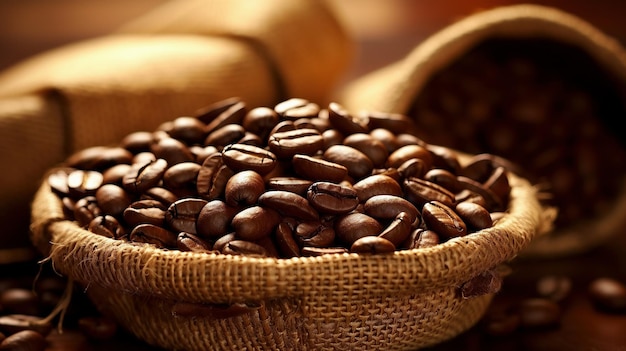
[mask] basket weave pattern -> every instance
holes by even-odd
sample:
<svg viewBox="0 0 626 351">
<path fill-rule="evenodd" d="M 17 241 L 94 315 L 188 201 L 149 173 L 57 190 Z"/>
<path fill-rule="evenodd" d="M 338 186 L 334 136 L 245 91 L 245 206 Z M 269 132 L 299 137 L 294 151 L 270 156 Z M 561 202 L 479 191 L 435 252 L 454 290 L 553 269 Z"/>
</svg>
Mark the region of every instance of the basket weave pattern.
<svg viewBox="0 0 626 351">
<path fill-rule="evenodd" d="M 171 349 L 197 350 L 220 349 L 391 349 L 408 350 L 432 345 L 451 338 L 470 328 L 482 317 L 493 295 L 489 294 L 467 299 L 461 297 L 458 290 L 461 285 L 475 276 L 513 258 L 531 242 L 542 222 L 541 207 L 535 196 L 535 189 L 525 180 L 510 174 L 512 190 L 508 214 L 493 227 L 426 249 L 397 251 L 387 255 L 346 254 L 280 259 L 169 251 L 110 239 L 91 233 L 64 219 L 60 201 L 44 182 L 33 201 L 32 240 L 42 252 L 48 253 L 55 269 L 83 285 L 88 295 L 103 312 L 110 314 L 123 326 L 148 343 Z M 247 303 L 257 306 L 246 313 L 226 318 L 174 315 L 173 308 L 180 302 L 203 304 Z"/>
</svg>

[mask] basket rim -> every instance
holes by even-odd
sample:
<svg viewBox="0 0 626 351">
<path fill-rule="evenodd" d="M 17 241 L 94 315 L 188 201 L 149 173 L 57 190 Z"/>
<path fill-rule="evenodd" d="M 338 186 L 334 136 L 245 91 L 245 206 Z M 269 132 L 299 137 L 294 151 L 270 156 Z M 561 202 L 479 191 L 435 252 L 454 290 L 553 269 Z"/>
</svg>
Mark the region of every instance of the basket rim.
<svg viewBox="0 0 626 351">
<path fill-rule="evenodd" d="M 354 294 L 371 293 L 375 294 L 406 293 L 459 285 L 477 275 L 517 256 L 536 236 L 541 223 L 541 206 L 536 196 L 536 190 L 528 181 L 513 174 L 509 174 L 512 190 L 507 216 L 490 228 L 448 241 L 427 249 L 401 250 L 389 254 L 367 255 L 353 253 L 292 258 L 261 258 L 229 255 L 186 252 L 159 249 L 150 245 L 130 243 L 97 235 L 64 218 L 60 201 L 44 180 L 36 195 L 32 207 L 33 222 L 31 233 L 32 240 L 42 253 L 49 247 L 49 257 L 57 271 L 85 284 L 96 284 L 139 294 L 147 294 L 198 302 L 239 302 L 301 296 L 310 293 L 332 293 L 342 289 Z"/>
</svg>

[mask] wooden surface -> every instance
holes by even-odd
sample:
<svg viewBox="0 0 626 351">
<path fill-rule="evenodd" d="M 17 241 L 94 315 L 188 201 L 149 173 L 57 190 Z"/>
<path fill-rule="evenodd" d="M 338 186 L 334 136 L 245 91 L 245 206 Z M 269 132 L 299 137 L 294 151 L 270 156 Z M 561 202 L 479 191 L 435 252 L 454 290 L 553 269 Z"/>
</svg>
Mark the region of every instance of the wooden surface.
<svg viewBox="0 0 626 351">
<path fill-rule="evenodd" d="M 452 350 L 534 350 L 567 351 L 584 350 L 605 351 L 626 350 L 626 316 L 600 313 L 591 305 L 587 291 L 588 282 L 597 277 L 608 276 L 626 282 L 626 234 L 591 252 L 574 257 L 536 261 L 517 260 L 512 264 L 513 273 L 505 279 L 503 289 L 495 298 L 492 308 L 505 308 L 524 298 L 536 295 L 535 286 L 538 279 L 548 274 L 566 275 L 574 281 L 572 294 L 564 303 L 560 326 L 546 330 L 521 330 L 506 338 L 497 338 L 484 334 L 480 325 L 452 340 L 432 348 L 437 351 Z M 97 1 L 59 0 L 52 1 L 36 0 L 1 0 L 0 5 L 0 70 L 40 52 L 75 41 L 101 35 L 130 19 L 164 2 L 163 0 L 135 0 L 131 2 L 122 0 Z M 362 0 L 333 2 L 338 12 L 354 35 L 359 45 L 358 55 L 346 81 L 402 58 L 426 37 L 457 19 L 480 9 L 520 2 L 501 0 L 468 1 L 456 0 L 428 1 L 394 0 L 390 1 Z M 551 0 L 534 2 L 558 7 L 585 18 L 606 33 L 626 42 L 626 3 L 621 0 L 586 1 Z M 157 350 L 122 332 L 115 339 L 107 341 L 91 341 L 75 330 L 68 329 L 64 334 L 54 334 L 49 337 L 49 350 Z M 12 266 L 0 266 L 3 274 L 31 274 L 34 266 L 29 263 L 17 269 Z"/>
</svg>

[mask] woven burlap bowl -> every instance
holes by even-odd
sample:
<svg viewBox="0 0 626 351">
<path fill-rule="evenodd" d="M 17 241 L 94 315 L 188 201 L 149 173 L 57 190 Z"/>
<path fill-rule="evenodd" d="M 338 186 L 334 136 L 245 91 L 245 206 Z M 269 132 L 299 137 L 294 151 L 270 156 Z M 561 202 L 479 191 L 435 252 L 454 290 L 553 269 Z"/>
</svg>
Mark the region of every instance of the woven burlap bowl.
<svg viewBox="0 0 626 351">
<path fill-rule="evenodd" d="M 97 307 L 139 338 L 153 345 L 176 350 L 231 350 L 236 349 L 273 350 L 411 350 L 436 344 L 462 333 L 477 323 L 485 312 L 495 292 L 487 289 L 483 295 L 470 297 L 461 295 L 460 289 L 466 282 L 516 257 L 547 224 L 533 186 L 524 179 L 510 174 L 511 196 L 506 216 L 490 228 L 425 249 L 397 251 L 391 254 L 336 254 L 304 258 L 278 259 L 170 251 L 108 238 L 94 234 L 65 219 L 61 202 L 46 182 L 42 183 L 32 205 L 32 241 L 49 258 L 55 270 L 81 285 Z M 243 306 L 235 313 L 223 305 Z"/>
</svg>

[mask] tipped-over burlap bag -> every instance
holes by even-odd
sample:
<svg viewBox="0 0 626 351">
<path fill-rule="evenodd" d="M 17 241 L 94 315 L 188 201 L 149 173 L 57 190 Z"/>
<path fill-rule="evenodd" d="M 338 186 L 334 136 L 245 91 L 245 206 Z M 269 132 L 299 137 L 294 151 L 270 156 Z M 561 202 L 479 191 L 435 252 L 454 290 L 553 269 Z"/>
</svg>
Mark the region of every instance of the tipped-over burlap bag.
<svg viewBox="0 0 626 351">
<path fill-rule="evenodd" d="M 139 338 L 151 344 L 175 350 L 411 350 L 436 344 L 460 334 L 478 322 L 485 312 L 495 292 L 489 288 L 474 296 L 461 296 L 460 287 L 477 277 L 490 276 L 500 264 L 510 261 L 547 225 L 534 187 L 524 179 L 510 174 L 511 196 L 507 214 L 493 227 L 428 248 L 398 251 L 390 254 L 329 254 L 321 256 L 284 259 L 184 252 L 107 238 L 82 229 L 74 222 L 65 219 L 61 202 L 45 181 L 37 193 L 32 207 L 33 242 L 47 255 L 55 270 L 80 285 L 99 309 L 113 318 Z"/>
<path fill-rule="evenodd" d="M 135 130 L 151 130 L 172 116 L 187 115 L 206 105 L 236 95 L 255 106 L 272 105 L 293 95 L 325 102 L 351 60 L 352 42 L 325 2 L 313 0 L 300 1 L 278 0 L 261 1 L 229 0 L 180 0 L 167 3 L 109 35 L 80 42 L 40 54 L 0 73 L 0 164 L 4 165 L 0 177 L 0 251 L 1 262 L 25 256 L 13 249 L 27 246 L 29 204 L 44 171 L 73 152 L 94 145 L 106 145 Z"/>
<path fill-rule="evenodd" d="M 342 93 L 339 101 L 348 109 L 378 110 L 406 114 L 416 118 L 426 141 L 473 153 L 487 152 L 508 158 L 521 149 L 534 147 L 531 142 L 538 133 L 560 133 L 564 128 L 569 135 L 558 135 L 553 143 L 544 143 L 541 149 L 528 152 L 516 164 L 527 171 L 533 163 L 544 162 L 546 167 L 564 166 L 545 194 L 555 197 L 552 190 L 560 187 L 567 196 L 556 209 L 561 219 L 570 212 L 565 207 L 602 207 L 596 212 L 586 209 L 570 215 L 571 219 L 555 223 L 554 232 L 537 239 L 525 253 L 530 256 L 553 257 L 584 252 L 606 242 L 614 235 L 622 235 L 626 220 L 626 194 L 623 190 L 625 135 L 617 124 L 626 114 L 626 53 L 621 44 L 582 19 L 555 8 L 526 4 L 501 7 L 477 13 L 450 25 L 422 42 L 406 58 L 352 82 Z M 500 87 L 479 98 L 489 99 L 516 94 L 526 94 L 530 103 L 514 117 L 505 113 L 514 103 L 505 99 L 493 110 L 486 113 L 486 106 L 473 96 L 483 86 L 502 78 L 502 71 L 491 71 L 482 65 L 486 54 L 498 59 L 511 52 L 526 50 L 540 60 L 551 62 L 553 68 L 568 67 L 570 73 L 567 79 L 587 76 L 587 82 L 572 88 L 568 80 L 544 79 L 528 69 L 527 61 L 511 62 L 513 73 L 521 76 L 520 80 L 502 81 Z M 415 112 L 429 100 L 451 110 L 457 109 L 455 117 Z M 480 138 L 493 138 L 495 142 L 508 146 L 512 150 L 494 149 L 464 149 Z M 583 110 L 591 104 L 604 114 L 602 118 L 575 120 L 575 109 Z M 555 91 L 572 91 L 573 113 L 561 106 L 562 102 L 551 98 Z M 586 189 L 603 187 L 604 199 L 596 202 L 588 200 L 595 194 L 585 194 Z M 453 75 L 460 67 L 473 74 L 473 80 L 455 80 Z M 576 100 L 578 90 L 594 85 L 596 95 Z M 518 82 L 524 78 L 532 81 L 532 90 Z M 540 118 L 541 106 L 551 106 L 552 110 Z M 464 89 L 466 100 L 460 101 L 456 92 Z M 449 139 L 436 139 L 442 128 Z M 586 133 L 595 133 L 592 138 L 583 139 Z M 554 151 L 564 148 L 566 156 Z M 444 81 L 448 88 L 437 88 Z M 534 174 L 538 179 L 548 174 Z M 611 145 L 602 149 L 600 143 Z"/>
</svg>

